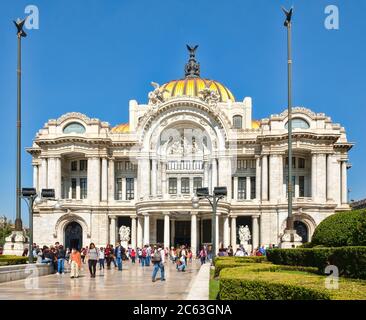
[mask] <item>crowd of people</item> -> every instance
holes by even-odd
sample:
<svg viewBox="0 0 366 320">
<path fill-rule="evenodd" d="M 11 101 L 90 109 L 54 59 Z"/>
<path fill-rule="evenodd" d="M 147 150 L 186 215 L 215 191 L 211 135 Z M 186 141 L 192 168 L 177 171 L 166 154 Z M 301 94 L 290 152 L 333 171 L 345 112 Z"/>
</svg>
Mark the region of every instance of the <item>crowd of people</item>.
<svg viewBox="0 0 366 320">
<path fill-rule="evenodd" d="M 137 264 L 142 267 L 146 267 L 153 266 L 152 277 L 154 283 L 157 275 L 160 270 L 161 281 L 165 281 L 165 269 L 164 265 L 169 262 L 175 264 L 177 272 L 185 272 L 189 263 L 192 263 L 194 254 L 188 246 L 184 245 L 168 248 L 164 248 L 160 245 L 146 245 L 140 248 L 123 247 L 119 242 L 114 247 L 111 243 L 103 247 L 96 247 L 93 242 L 80 250 L 76 249 L 65 248 L 62 244 L 56 241 L 55 245 L 41 247 L 33 243 L 33 257 L 36 257 L 36 263 L 46 263 L 52 265 L 57 274 L 65 274 L 65 266 L 68 264 L 70 268 L 70 278 L 79 278 L 82 265 L 87 264 L 91 278 L 95 278 L 98 267 L 102 275 L 105 269 L 111 269 L 113 267 L 119 271 L 123 271 L 123 261 L 131 261 L 132 266 Z M 266 256 L 266 248 L 263 246 L 256 248 L 249 254 L 242 244 L 234 251 L 230 245 L 228 248 L 219 248 L 217 256 Z M 200 260 L 201 265 L 212 261 L 212 246 L 208 245 L 203 245 L 195 254 L 196 258 Z M 28 249 L 25 249 L 23 255 L 28 256 Z M 272 244 L 270 248 L 275 247 Z"/>
</svg>

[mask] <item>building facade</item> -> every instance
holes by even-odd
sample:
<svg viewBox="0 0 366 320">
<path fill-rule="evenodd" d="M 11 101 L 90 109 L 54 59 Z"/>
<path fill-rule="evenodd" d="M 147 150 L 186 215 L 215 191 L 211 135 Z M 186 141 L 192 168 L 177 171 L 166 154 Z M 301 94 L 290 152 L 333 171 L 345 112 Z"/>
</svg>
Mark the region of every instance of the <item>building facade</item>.
<svg viewBox="0 0 366 320">
<path fill-rule="evenodd" d="M 211 229 L 212 213 L 210 205 L 202 200 L 198 209 L 193 209 L 192 200 L 196 187 L 208 187 L 211 192 L 215 186 L 227 186 L 228 196 L 219 203 L 216 219 L 216 246 L 237 246 L 240 242 L 238 230 L 242 226 L 248 226 L 251 234 L 250 244 L 253 248 L 261 245 L 278 244 L 286 226 L 287 208 L 287 111 L 259 120 L 252 120 L 252 101 L 249 97 L 237 102 L 229 89 L 219 82 L 200 77 L 200 67 L 195 58 L 195 49 L 190 48 L 190 56 L 183 79 L 170 81 L 161 86 L 153 82 L 154 89 L 148 95 L 148 104 L 140 104 L 132 99 L 129 104 L 129 122 L 112 127 L 107 123 L 79 113 L 68 113 L 55 120 L 49 120 L 36 136 L 32 147 L 26 150 L 32 155 L 34 187 L 38 189 L 53 188 L 61 206 L 55 206 L 55 201 L 46 201 L 37 205 L 34 216 L 34 241 L 41 245 L 48 245 L 58 241 L 68 246 L 82 247 L 94 242 L 98 247 L 110 243 L 115 244 L 119 239 L 119 231 L 122 226 L 130 228 L 129 243 L 133 247 L 151 243 L 160 243 L 167 247 L 178 244 L 189 244 L 195 253 L 201 243 L 211 243 Z M 293 110 L 293 169 L 294 197 L 293 202 L 295 227 L 304 242 L 309 241 L 315 228 L 323 219 L 337 211 L 348 210 L 347 187 L 348 152 L 353 145 L 347 141 L 345 129 L 322 113 L 315 113 L 306 108 L 296 106 Z"/>
</svg>

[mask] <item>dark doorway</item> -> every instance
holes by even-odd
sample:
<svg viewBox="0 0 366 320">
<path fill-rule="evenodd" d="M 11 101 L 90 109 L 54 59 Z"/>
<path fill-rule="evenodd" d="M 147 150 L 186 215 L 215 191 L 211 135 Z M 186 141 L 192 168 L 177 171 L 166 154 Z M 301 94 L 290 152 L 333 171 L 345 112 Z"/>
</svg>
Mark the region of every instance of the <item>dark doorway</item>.
<svg viewBox="0 0 366 320">
<path fill-rule="evenodd" d="M 294 228 L 296 231 L 298 235 L 302 237 L 302 242 L 304 243 L 309 241 L 308 229 L 304 222 L 298 221 L 294 221 Z"/>
<path fill-rule="evenodd" d="M 175 221 L 175 236 L 174 243 L 177 245 L 186 245 L 190 246 L 191 242 L 191 221 Z"/>
<path fill-rule="evenodd" d="M 205 219 L 201 221 L 202 225 L 202 244 L 211 244 L 212 242 L 211 236 L 212 232 L 212 228 L 211 219 Z"/>
<path fill-rule="evenodd" d="M 64 244 L 65 248 L 71 248 L 69 249 L 75 248 L 79 250 L 82 248 L 82 243 L 83 245 L 82 238 L 82 228 L 79 223 L 75 222 L 71 222 L 66 226 L 65 231 L 65 242 Z"/>
<path fill-rule="evenodd" d="M 157 220 L 156 238 L 156 243 L 159 244 L 163 244 L 164 242 L 164 220 L 160 219 Z"/>
</svg>

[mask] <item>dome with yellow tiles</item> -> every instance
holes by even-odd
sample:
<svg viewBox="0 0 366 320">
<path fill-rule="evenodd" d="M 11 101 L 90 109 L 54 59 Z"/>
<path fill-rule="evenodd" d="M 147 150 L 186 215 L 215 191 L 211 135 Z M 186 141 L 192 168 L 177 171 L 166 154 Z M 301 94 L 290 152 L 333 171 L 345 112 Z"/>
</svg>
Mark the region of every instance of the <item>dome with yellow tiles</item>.
<svg viewBox="0 0 366 320">
<path fill-rule="evenodd" d="M 178 80 L 173 80 L 169 82 L 162 85 L 161 88 L 163 92 L 164 99 L 168 100 L 168 99 L 176 97 L 186 96 L 193 97 L 199 97 L 201 96 L 200 92 L 206 88 L 216 92 L 219 98 L 219 102 L 227 102 L 228 100 L 235 101 L 235 99 L 233 95 L 229 89 L 218 81 L 211 80 L 198 77 L 188 77 Z"/>
</svg>

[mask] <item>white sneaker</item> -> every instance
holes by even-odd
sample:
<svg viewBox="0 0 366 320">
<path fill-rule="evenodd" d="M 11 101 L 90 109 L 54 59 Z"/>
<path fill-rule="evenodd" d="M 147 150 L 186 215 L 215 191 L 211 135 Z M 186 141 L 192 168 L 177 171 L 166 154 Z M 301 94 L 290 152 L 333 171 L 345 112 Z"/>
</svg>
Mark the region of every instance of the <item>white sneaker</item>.
<svg viewBox="0 0 366 320">
<path fill-rule="evenodd" d="M 60 275 L 60 273 L 58 272 L 55 274 Z"/>
</svg>

